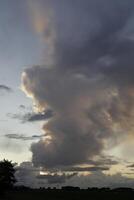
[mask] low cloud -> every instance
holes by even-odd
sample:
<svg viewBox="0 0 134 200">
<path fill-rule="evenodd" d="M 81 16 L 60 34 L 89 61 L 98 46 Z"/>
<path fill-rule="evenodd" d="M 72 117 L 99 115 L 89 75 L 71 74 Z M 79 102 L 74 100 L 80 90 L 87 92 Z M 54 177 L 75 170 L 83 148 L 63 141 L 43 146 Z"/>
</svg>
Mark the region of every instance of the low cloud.
<svg viewBox="0 0 134 200">
<path fill-rule="evenodd" d="M 67 168 L 65 169 L 63 168 L 64 171 L 71 172 L 85 172 L 100 171 L 105 171 L 109 170 L 109 167 L 105 166 L 101 167 L 102 166 L 98 167 L 100 166 L 94 166 L 92 167 L 77 167 Z"/>
<path fill-rule="evenodd" d="M 81 188 L 94 187 L 99 187 L 97 188 L 106 187 L 114 188 L 121 187 L 128 187 L 133 188 L 134 180 L 132 178 L 128 178 L 124 176 L 123 177 L 120 173 L 113 175 L 107 175 L 99 171 L 100 172 L 95 172 L 89 175 L 83 176 L 84 175 L 78 176 L 74 176 L 76 177 L 72 178 L 70 184 L 69 181 L 65 183 L 67 184 L 75 186 L 80 186 Z"/>
<path fill-rule="evenodd" d="M 68 175 L 64 173 L 61 175 L 60 175 L 56 173 L 55 174 L 51 175 L 53 174 L 41 175 L 37 176 L 37 179 L 42 179 L 48 181 L 45 183 L 50 184 L 62 184 L 66 182 L 66 180 L 70 179 L 78 173 L 75 173 Z"/>
<path fill-rule="evenodd" d="M 104 174 L 101 170 L 93 171 L 88 175 L 85 175 L 73 172 L 70 174 L 64 172 L 56 173 L 45 172 L 47 173 L 43 175 L 40 175 L 40 168 L 35 168 L 31 162 L 22 162 L 16 169 L 16 175 L 17 181 L 18 179 L 17 185 L 25 185 L 27 186 L 36 188 L 37 187 L 46 187 L 51 186 L 53 187 L 58 185 L 60 187 L 68 185 L 82 187 L 80 188 L 96 187 L 100 187 L 98 188 L 105 187 L 115 188 L 118 187 L 129 187 L 134 188 L 134 181 L 132 178 L 128 178 L 124 176 L 119 173 L 114 175 L 108 175 Z"/>
</svg>

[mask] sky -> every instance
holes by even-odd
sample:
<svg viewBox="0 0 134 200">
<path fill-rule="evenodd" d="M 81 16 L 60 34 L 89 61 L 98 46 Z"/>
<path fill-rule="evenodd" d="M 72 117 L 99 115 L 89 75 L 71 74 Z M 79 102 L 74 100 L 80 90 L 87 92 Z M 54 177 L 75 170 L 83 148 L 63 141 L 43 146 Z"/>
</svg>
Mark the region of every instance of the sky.
<svg viewBox="0 0 134 200">
<path fill-rule="evenodd" d="M 8 159 L 18 163 L 16 175 L 19 184 L 23 184 L 31 187 L 50 186 L 60 187 L 64 185 L 70 185 L 84 187 L 117 187 L 122 186 L 133 187 L 134 183 L 134 89 L 134 4 L 133 0 L 82 0 L 24 0 L 0 1 L 0 109 L 1 113 L 0 118 L 0 159 Z"/>
</svg>

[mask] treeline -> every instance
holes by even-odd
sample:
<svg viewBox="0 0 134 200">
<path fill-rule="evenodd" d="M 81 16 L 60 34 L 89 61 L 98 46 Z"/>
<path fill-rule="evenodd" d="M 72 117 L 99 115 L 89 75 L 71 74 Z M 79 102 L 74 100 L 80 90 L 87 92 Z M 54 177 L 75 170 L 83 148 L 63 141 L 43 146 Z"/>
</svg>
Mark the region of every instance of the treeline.
<svg viewBox="0 0 134 200">
<path fill-rule="evenodd" d="M 63 187 L 59 189 L 57 188 L 49 188 L 51 187 L 46 188 L 42 188 L 34 189 L 23 186 L 18 186 L 20 187 L 15 187 L 10 190 L 6 195 L 6 200 L 12 199 L 15 200 L 25 200 L 37 200 L 63 200 L 102 200 L 100 199 L 107 200 L 134 200 L 134 189 L 128 188 L 118 188 L 114 189 L 106 188 L 96 188 L 80 189 L 79 187 L 75 187 L 69 186 Z"/>
<path fill-rule="evenodd" d="M 48 187 L 32 188 L 24 186 L 14 186 L 14 188 L 12 188 L 13 190 L 18 191 L 60 191 L 79 192 L 79 191 L 84 192 L 88 191 L 91 192 L 130 192 L 134 193 L 134 189 L 125 187 L 115 188 L 112 189 L 108 187 L 99 188 L 95 187 L 91 187 L 89 188 L 83 189 L 79 187 L 68 186 L 64 186 L 60 188 L 52 187 Z"/>
</svg>

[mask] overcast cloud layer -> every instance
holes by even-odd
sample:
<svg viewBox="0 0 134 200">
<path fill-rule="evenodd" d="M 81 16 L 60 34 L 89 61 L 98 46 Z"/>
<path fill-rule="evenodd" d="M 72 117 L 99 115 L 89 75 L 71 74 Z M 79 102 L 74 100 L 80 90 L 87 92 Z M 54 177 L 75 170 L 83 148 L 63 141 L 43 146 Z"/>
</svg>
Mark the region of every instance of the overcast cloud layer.
<svg viewBox="0 0 134 200">
<path fill-rule="evenodd" d="M 19 185 L 23 185 L 33 187 L 35 188 L 40 187 L 58 187 L 56 186 L 60 187 L 68 185 L 74 186 L 78 186 L 82 188 L 93 187 L 100 187 L 98 188 L 105 187 L 115 188 L 118 187 L 129 187 L 134 188 L 134 180 L 121 175 L 120 173 L 113 175 L 107 175 L 101 172 L 101 170 L 93 170 L 91 175 L 79 175 L 76 173 L 67 174 L 63 173 L 64 174 L 54 173 L 53 174 L 49 173 L 44 175 L 39 175 L 39 168 L 37 168 L 33 167 L 32 163 L 28 162 L 22 162 L 20 166 L 16 168 L 16 177 L 18 181 L 17 184 Z"/>
<path fill-rule="evenodd" d="M 47 61 L 43 66 L 34 66 L 26 69 L 22 75 L 22 87 L 26 94 L 31 97 L 38 108 L 40 112 L 48 109 L 52 110 L 54 114 L 43 127 L 44 133 L 47 136 L 45 140 L 41 138 L 40 141 L 32 144 L 31 149 L 33 156 L 32 160 L 35 166 L 49 168 L 71 166 L 88 163 L 89 159 L 94 159 L 94 157 L 103 154 L 104 150 L 111 148 L 121 142 L 127 136 L 133 134 L 134 98 L 134 66 L 134 28 L 133 24 L 134 18 L 134 4 L 133 0 L 124 1 L 122 0 L 72 0 L 64 1 L 56 0 L 50 0 L 48 1 L 40 1 L 40 7 L 35 4 L 36 16 L 33 11 L 33 23 L 43 40 L 48 50 Z M 37 16 L 40 16 L 40 27 L 37 26 L 38 22 Z"/>
</svg>

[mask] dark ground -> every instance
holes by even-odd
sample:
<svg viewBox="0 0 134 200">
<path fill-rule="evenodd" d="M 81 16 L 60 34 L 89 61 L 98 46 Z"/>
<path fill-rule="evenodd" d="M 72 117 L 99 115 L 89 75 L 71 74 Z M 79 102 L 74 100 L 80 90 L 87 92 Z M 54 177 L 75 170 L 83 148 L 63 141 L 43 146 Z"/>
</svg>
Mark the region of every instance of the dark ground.
<svg viewBox="0 0 134 200">
<path fill-rule="evenodd" d="M 81 190 L 78 188 L 65 188 L 61 190 L 55 189 L 37 189 L 39 190 L 33 189 L 35 190 L 29 189 L 24 189 L 20 188 L 22 189 L 15 189 L 11 191 L 6 192 L 5 196 L 2 197 L 1 195 L 0 200 L 35 200 L 89 200 L 114 200 L 134 200 L 134 190 L 127 188 L 120 188 L 112 190 L 111 190 L 107 188 L 100 189 L 94 188 L 85 190 Z"/>
</svg>

